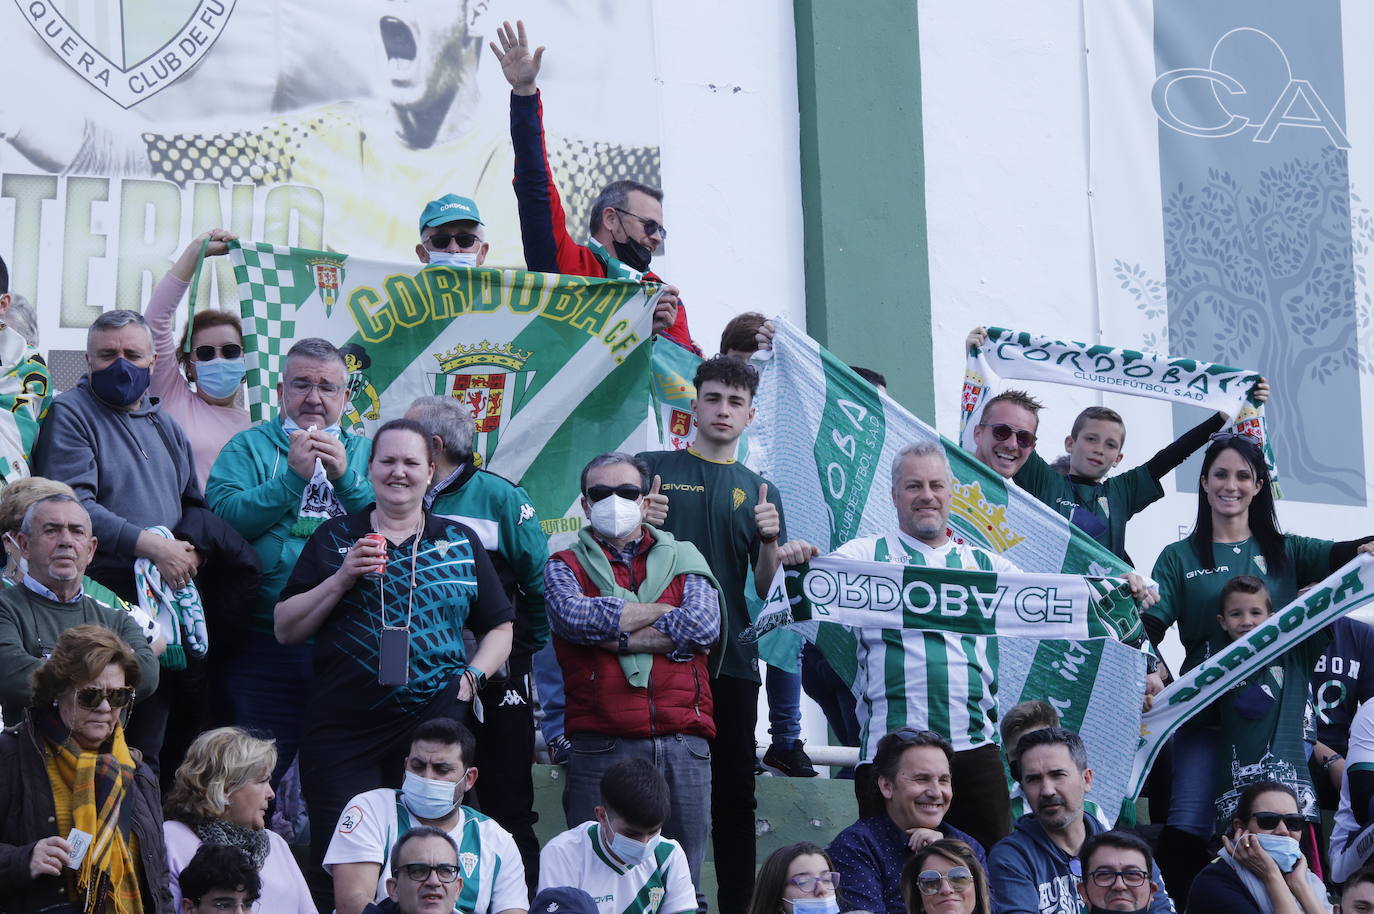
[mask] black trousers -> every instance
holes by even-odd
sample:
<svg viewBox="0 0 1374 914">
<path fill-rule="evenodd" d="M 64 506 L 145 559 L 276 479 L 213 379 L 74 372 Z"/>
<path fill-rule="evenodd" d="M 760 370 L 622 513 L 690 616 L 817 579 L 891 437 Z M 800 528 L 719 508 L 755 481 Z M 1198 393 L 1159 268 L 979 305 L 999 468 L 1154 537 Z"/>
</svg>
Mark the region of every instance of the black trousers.
<svg viewBox="0 0 1374 914">
<path fill-rule="evenodd" d="M 534 787 L 532 771 L 535 725 L 531 703 L 528 663 L 525 659 L 523 672 L 517 673 L 518 661 L 507 680 L 486 683 L 480 694 L 484 719 L 478 722 L 474 713 L 467 721 L 476 739 L 475 765 L 478 769 L 478 780 L 474 789 L 480 810 L 493 818 L 512 835 L 521 855 L 530 896 L 537 892 L 540 847 L 534 831 L 538 817 L 534 810 Z"/>
<path fill-rule="evenodd" d="M 723 675 L 711 681 L 717 734 L 712 746 L 711 835 L 718 888 L 717 907 L 720 914 L 746 914 L 753 891 L 756 865 L 755 798 L 756 727 L 759 683 Z"/>
</svg>

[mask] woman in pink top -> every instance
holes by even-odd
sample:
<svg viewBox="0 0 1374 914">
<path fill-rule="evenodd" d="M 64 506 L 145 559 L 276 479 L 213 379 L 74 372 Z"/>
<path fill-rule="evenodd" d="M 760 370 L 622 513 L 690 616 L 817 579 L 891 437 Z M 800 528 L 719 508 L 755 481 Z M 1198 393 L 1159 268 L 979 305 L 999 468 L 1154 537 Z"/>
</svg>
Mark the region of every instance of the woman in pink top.
<svg viewBox="0 0 1374 914">
<path fill-rule="evenodd" d="M 157 360 L 152 371 L 149 392 L 160 399 L 162 411 L 180 425 L 191 446 L 200 486 L 204 489 L 212 464 L 230 437 L 250 426 L 247 409 L 236 404 L 245 371 L 241 322 L 235 313 L 211 309 L 199 310 L 179 342 L 173 335 L 176 311 L 192 279 L 203 240 L 210 238 L 207 256 L 223 255 L 236 235 L 222 229 L 214 229 L 195 238 L 155 288 L 144 315 L 151 329 Z M 186 331 L 191 335 L 191 352 L 185 352 Z"/>
</svg>

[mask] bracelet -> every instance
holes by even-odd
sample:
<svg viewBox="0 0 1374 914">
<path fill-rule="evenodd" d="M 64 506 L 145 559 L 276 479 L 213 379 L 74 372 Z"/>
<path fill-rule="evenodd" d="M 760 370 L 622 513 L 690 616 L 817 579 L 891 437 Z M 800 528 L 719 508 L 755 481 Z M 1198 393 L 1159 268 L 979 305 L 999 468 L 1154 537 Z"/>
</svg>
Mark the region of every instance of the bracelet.
<svg viewBox="0 0 1374 914">
<path fill-rule="evenodd" d="M 1343 756 L 1338 753 L 1333 753 L 1326 758 L 1321 764 L 1321 769 L 1324 770 L 1328 769 L 1333 763 L 1343 758 Z"/>
<path fill-rule="evenodd" d="M 778 535 L 776 534 L 770 537 L 766 537 L 761 534 L 760 533 L 759 537 L 761 544 L 771 544 L 776 543 L 778 539 Z"/>
</svg>

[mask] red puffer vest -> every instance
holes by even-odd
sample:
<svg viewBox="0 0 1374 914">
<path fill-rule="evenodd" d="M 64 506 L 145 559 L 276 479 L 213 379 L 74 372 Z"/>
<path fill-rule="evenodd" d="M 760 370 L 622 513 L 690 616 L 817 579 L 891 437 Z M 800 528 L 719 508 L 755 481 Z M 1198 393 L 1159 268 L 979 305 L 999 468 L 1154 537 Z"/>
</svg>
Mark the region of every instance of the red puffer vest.
<svg viewBox="0 0 1374 914">
<path fill-rule="evenodd" d="M 706 654 L 697 654 L 689 662 L 675 662 L 663 654 L 654 654 L 648 688 L 633 688 L 627 680 L 616 653 L 593 646 L 577 645 L 553 635 L 556 656 L 563 671 L 566 705 L 565 733 L 572 734 L 583 732 L 630 738 L 644 738 L 682 733 L 713 739 L 716 733 Z M 643 548 L 636 554 L 632 568 L 618 562 L 610 563 L 619 586 L 632 591 L 643 581 L 649 548 Z M 564 550 L 551 558 L 565 562 L 577 579 L 585 595 L 599 595 L 573 551 Z M 654 602 L 681 605 L 684 576 L 678 575 Z M 641 545 L 648 547 L 654 541 L 646 536 Z"/>
</svg>

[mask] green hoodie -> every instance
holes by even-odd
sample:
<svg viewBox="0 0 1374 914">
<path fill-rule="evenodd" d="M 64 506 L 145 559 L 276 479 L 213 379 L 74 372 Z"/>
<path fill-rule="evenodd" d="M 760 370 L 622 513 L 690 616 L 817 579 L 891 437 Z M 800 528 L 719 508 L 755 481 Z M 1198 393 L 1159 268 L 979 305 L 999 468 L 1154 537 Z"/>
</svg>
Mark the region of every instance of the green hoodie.
<svg viewBox="0 0 1374 914">
<path fill-rule="evenodd" d="M 259 423 L 231 438 L 213 464 L 207 484 L 206 497 L 211 509 L 249 541 L 260 556 L 263 576 L 257 608 L 249 624 L 253 631 L 272 633 L 274 608 L 308 537 L 290 533 L 299 512 L 301 498 L 308 481 L 291 470 L 286 459 L 290 442 L 279 419 Z M 344 430 L 341 435 L 349 467 L 333 486 L 346 511 L 351 513 L 363 509 L 375 499 L 366 466 L 372 449 L 368 438 Z"/>
</svg>

